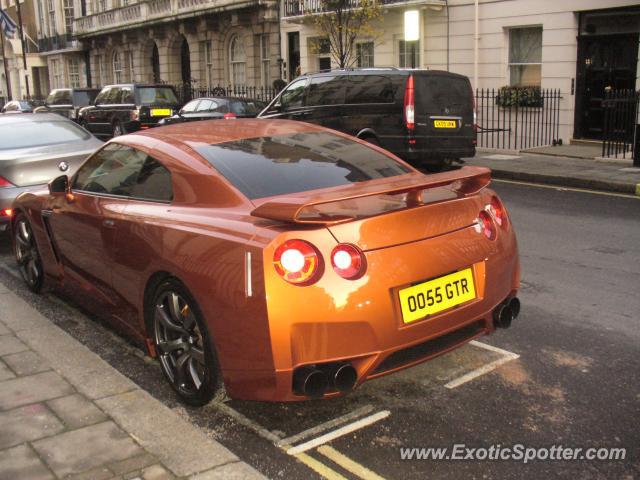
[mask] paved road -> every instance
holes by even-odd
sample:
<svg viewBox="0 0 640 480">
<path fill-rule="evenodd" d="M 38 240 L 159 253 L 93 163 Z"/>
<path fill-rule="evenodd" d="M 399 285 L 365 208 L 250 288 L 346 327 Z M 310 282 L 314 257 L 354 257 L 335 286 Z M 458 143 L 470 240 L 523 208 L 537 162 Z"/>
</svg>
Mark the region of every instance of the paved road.
<svg viewBox="0 0 640 480">
<path fill-rule="evenodd" d="M 183 408 L 164 384 L 157 366 L 103 325 L 50 294 L 38 297 L 28 293 L 8 268 L 0 268 L 0 279 L 57 323 L 151 393 L 182 414 L 271 478 L 321 478 L 310 467 L 331 476 L 329 469 L 348 478 L 375 478 L 374 473 L 385 478 L 421 479 L 426 478 L 637 478 L 640 474 L 640 328 L 640 200 L 496 182 L 495 186 L 507 204 L 519 237 L 523 272 L 522 313 L 512 328 L 426 364 L 366 384 L 347 398 L 331 401 L 281 405 L 231 401 L 223 407 L 210 406 L 200 410 Z M 511 461 L 400 461 L 400 447 L 448 447 L 461 443 L 475 447 L 523 445 L 531 447 L 558 445 L 578 447 L 627 447 L 627 460 L 604 462 L 533 462 L 526 465 Z M 336 439 L 295 459 L 272 442 L 320 425 L 315 434 L 294 443 L 298 445 L 361 418 L 380 419 L 370 425 Z M 444 385 L 495 361 L 504 362 L 494 370 L 452 389 Z M 0 263 L 13 266 L 7 241 L 0 242 Z M 353 417 L 320 432 L 324 423 L 343 415 Z M 485 346 L 496 346 L 515 355 Z"/>
</svg>

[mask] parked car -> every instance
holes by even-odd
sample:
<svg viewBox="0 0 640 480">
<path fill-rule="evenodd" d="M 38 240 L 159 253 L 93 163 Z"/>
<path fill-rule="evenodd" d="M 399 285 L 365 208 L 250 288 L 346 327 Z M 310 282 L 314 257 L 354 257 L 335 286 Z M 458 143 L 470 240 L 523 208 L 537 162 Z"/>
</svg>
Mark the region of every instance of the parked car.
<svg viewBox="0 0 640 480">
<path fill-rule="evenodd" d="M 203 97 L 189 102 L 180 109 L 177 114 L 160 120 L 157 125 L 165 125 L 190 121 L 208 120 L 226 118 L 253 118 L 265 107 L 265 103 L 258 100 L 233 97 Z"/>
<path fill-rule="evenodd" d="M 95 135 L 104 138 L 114 137 L 131 132 L 156 126 L 160 119 L 174 115 L 181 106 L 173 87 L 165 85 L 141 84 L 106 85 L 100 92 L 92 105 L 82 108 L 79 113 L 79 123 Z"/>
<path fill-rule="evenodd" d="M 69 120 L 54 114 L 41 114 L 37 115 L 0 115 L 0 231 L 6 231 L 11 217 L 13 200 L 22 192 L 43 187 L 53 178 L 63 173 L 73 174 L 80 164 L 103 143 L 88 132 Z"/>
<path fill-rule="evenodd" d="M 47 97 L 43 106 L 35 108 L 34 113 L 41 113 L 48 112 L 57 113 L 76 122 L 78 118 L 78 113 L 81 108 L 92 104 L 101 89 L 93 88 L 62 88 L 52 90 Z"/>
<path fill-rule="evenodd" d="M 32 101 L 26 100 L 16 100 L 7 102 L 2 108 L 1 113 L 11 113 L 9 114 L 18 113 L 32 113 L 35 107 Z"/>
<path fill-rule="evenodd" d="M 167 380 L 187 404 L 201 405 L 227 391 L 231 398 L 273 401 L 293 401 L 344 394 L 365 381 L 424 361 L 509 324 L 518 313 L 519 264 L 514 230 L 503 204 L 491 189 L 489 169 L 470 167 L 426 176 L 380 148 L 341 133 L 302 122 L 242 119 L 171 125 L 113 139 L 89 158 L 71 178 L 64 174 L 51 182 L 48 191 L 21 194 L 14 204 L 13 235 L 17 261 L 27 286 L 36 292 L 46 285 L 63 290 L 83 307 L 105 317 L 147 347 L 150 355 L 157 357 Z"/>
<path fill-rule="evenodd" d="M 464 76 L 442 71 L 398 69 L 394 68 L 373 68 L 369 69 L 341 70 L 304 75 L 291 82 L 258 116 L 262 118 L 282 118 L 306 121 L 344 132 L 383 147 L 415 166 L 424 166 L 439 169 L 457 159 L 474 156 L 476 141 L 474 100 L 469 79 Z"/>
</svg>

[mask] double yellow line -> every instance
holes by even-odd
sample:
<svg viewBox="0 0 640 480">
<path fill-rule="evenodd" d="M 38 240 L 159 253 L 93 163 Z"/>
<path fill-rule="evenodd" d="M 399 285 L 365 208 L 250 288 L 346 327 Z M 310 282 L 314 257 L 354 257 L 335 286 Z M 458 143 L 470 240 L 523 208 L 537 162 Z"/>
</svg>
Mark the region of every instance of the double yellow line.
<svg viewBox="0 0 640 480">
<path fill-rule="evenodd" d="M 363 480 L 385 480 L 384 478 L 357 462 L 336 450 L 328 445 L 325 445 L 318 448 L 317 451 L 319 453 L 352 474 Z M 293 456 L 327 480 L 348 480 L 348 479 L 325 464 L 305 453 L 301 453 Z"/>
</svg>

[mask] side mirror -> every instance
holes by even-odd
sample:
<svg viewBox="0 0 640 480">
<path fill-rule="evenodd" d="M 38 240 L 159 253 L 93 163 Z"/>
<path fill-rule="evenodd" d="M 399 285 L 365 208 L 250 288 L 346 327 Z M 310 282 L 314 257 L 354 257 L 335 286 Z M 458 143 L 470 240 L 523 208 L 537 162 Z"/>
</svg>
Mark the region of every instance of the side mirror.
<svg viewBox="0 0 640 480">
<path fill-rule="evenodd" d="M 48 186 L 50 194 L 63 193 L 67 193 L 69 186 L 69 179 L 67 175 L 62 175 L 57 177 L 49 182 Z"/>
</svg>

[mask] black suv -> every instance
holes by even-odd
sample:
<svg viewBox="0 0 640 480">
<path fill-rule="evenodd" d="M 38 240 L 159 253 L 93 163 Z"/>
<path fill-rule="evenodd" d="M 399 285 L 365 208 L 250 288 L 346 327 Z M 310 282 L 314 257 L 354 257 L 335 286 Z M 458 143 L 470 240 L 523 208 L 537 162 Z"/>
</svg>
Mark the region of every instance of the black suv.
<svg viewBox="0 0 640 480">
<path fill-rule="evenodd" d="M 384 68 L 361 69 L 329 71 L 304 75 L 294 80 L 259 114 L 258 118 L 282 118 L 299 120 L 317 124 L 347 133 L 381 146 L 413 165 L 439 169 L 457 159 L 474 156 L 476 141 L 474 101 L 469 79 L 465 76 L 442 71 Z"/>
<path fill-rule="evenodd" d="M 44 106 L 37 107 L 33 113 L 39 113 L 50 112 L 59 114 L 74 121 L 78 121 L 78 113 L 80 109 L 93 103 L 100 90 L 96 88 L 63 88 L 52 90 L 46 99 Z"/>
<path fill-rule="evenodd" d="M 180 104 L 175 91 L 171 86 L 163 85 L 129 84 L 105 86 L 100 92 L 92 105 L 82 108 L 79 113 L 79 123 L 91 132 L 100 137 L 112 137 L 156 126 L 160 119 L 171 116 L 179 110 Z"/>
</svg>

